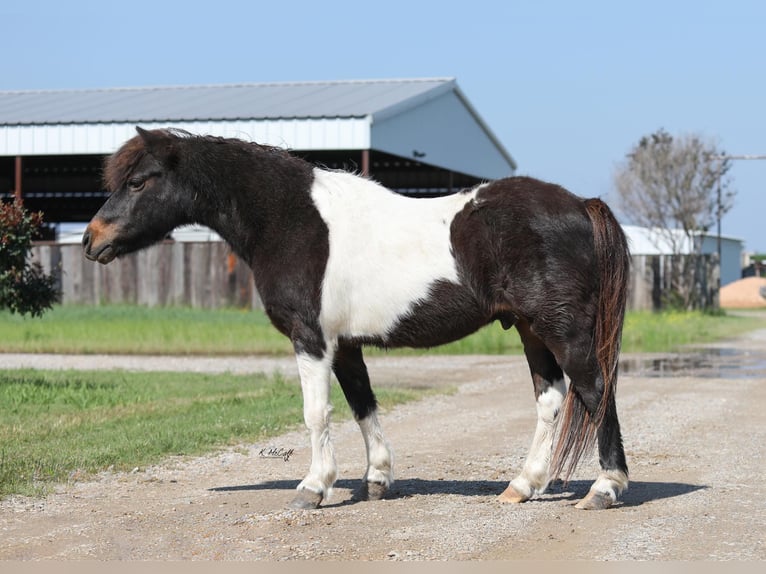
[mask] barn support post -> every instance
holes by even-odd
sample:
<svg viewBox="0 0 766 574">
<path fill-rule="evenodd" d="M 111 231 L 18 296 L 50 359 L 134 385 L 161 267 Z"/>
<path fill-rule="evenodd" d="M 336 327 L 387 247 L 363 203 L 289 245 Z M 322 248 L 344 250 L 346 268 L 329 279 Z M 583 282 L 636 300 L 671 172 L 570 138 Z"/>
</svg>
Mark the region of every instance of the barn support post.
<svg viewBox="0 0 766 574">
<path fill-rule="evenodd" d="M 14 196 L 17 201 L 22 202 L 22 156 L 15 156 L 15 165 L 14 188 Z"/>
<path fill-rule="evenodd" d="M 363 149 L 361 152 L 361 175 L 365 177 L 369 176 L 370 166 L 370 149 Z"/>
</svg>

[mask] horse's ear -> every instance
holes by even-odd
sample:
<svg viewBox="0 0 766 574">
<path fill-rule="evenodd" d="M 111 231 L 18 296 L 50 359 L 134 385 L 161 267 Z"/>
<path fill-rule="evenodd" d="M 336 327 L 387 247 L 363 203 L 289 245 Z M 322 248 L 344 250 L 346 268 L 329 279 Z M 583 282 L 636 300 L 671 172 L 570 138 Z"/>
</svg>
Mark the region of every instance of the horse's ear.
<svg viewBox="0 0 766 574">
<path fill-rule="evenodd" d="M 176 159 L 175 138 L 163 130 L 146 130 L 136 125 L 136 130 L 143 141 L 147 152 L 161 162 L 171 168 L 175 163 Z"/>
</svg>

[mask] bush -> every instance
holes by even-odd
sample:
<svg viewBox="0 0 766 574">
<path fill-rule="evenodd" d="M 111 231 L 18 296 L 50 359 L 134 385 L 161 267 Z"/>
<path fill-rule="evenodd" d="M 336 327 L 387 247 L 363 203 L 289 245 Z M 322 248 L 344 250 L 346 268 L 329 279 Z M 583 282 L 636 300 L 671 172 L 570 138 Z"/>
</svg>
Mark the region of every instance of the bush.
<svg viewBox="0 0 766 574">
<path fill-rule="evenodd" d="M 45 274 L 39 263 L 30 262 L 28 256 L 31 246 L 32 240 L 42 224 L 42 213 L 28 213 L 23 207 L 20 200 L 16 199 L 13 203 L 0 203 L 0 309 L 9 309 L 12 313 L 29 314 L 39 317 L 59 299 L 55 278 Z"/>
</svg>

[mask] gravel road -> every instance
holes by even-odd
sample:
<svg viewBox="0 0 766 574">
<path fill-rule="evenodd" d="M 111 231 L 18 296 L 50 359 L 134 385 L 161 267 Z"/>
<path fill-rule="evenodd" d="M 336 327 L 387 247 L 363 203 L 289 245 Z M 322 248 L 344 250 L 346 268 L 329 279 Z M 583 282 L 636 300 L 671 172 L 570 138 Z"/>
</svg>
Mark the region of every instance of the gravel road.
<svg viewBox="0 0 766 574">
<path fill-rule="evenodd" d="M 766 403 L 766 330 L 728 344 L 729 352 L 712 354 L 712 361 L 660 377 L 650 368 L 672 357 L 657 357 L 647 365 L 643 357 L 632 357 L 635 364 L 619 381 L 618 404 L 632 484 L 615 508 L 597 513 L 573 508 L 597 474 L 596 461 L 585 461 L 568 486 L 557 484 L 541 498 L 521 505 L 501 505 L 495 499 L 520 469 L 534 429 L 536 408 L 526 365 L 520 357 L 377 357 L 368 362 L 374 385 L 455 385 L 458 392 L 397 407 L 380 418 L 395 452 L 397 481 L 385 501 L 354 503 L 350 498 L 364 471 L 364 448 L 354 422 L 338 422 L 331 427 L 341 476 L 328 503 L 316 511 L 286 510 L 293 490 L 308 468 L 310 451 L 305 430 L 292 431 L 263 444 L 246 444 L 202 458 L 166 460 L 163 464 L 126 473 L 105 472 L 92 480 L 72 480 L 44 499 L 12 497 L 0 502 L 0 560 L 213 560 L 478 560 L 766 560 L 766 492 L 763 479 L 766 438 L 763 410 Z M 2 367 L 157 369 L 296 373 L 292 359 L 209 359 L 83 356 L 1 355 Z M 271 447 L 293 452 L 285 458 L 266 458 L 260 453 Z"/>
</svg>

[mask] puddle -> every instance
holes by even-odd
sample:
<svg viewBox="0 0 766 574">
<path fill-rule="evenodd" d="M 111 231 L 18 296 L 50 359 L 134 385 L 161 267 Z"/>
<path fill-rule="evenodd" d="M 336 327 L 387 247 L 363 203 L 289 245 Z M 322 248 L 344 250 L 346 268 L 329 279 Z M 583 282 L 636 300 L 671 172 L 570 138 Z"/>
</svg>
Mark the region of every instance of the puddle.
<svg viewBox="0 0 766 574">
<path fill-rule="evenodd" d="M 723 378 L 734 379 L 766 377 L 766 351 L 762 351 L 731 348 L 711 348 L 692 349 L 678 354 L 629 356 L 621 358 L 619 367 L 622 374 L 646 377 L 666 378 L 675 377 Z"/>
</svg>

